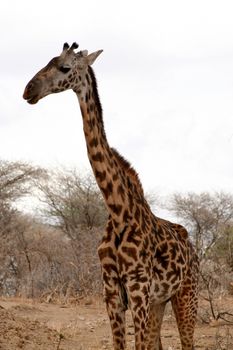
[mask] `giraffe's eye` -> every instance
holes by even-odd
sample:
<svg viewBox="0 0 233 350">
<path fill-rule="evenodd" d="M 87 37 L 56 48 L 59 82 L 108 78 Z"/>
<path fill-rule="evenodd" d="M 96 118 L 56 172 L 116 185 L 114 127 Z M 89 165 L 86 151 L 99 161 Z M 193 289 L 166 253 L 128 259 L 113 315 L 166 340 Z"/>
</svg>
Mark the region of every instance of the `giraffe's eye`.
<svg viewBox="0 0 233 350">
<path fill-rule="evenodd" d="M 65 74 L 69 72 L 71 68 L 66 66 L 60 66 L 59 69 L 61 72 Z"/>
</svg>

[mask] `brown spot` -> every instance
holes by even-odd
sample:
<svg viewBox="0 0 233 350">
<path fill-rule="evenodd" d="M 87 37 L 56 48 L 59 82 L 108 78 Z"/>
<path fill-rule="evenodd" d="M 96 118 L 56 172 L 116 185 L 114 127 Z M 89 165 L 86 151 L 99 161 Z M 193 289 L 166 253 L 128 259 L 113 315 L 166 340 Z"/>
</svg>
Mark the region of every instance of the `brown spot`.
<svg viewBox="0 0 233 350">
<path fill-rule="evenodd" d="M 178 266 L 175 262 L 171 262 L 171 268 L 177 276 L 180 276 L 181 274 L 181 270 L 180 266 Z"/>
<path fill-rule="evenodd" d="M 140 284 L 138 283 L 134 283 L 132 286 L 131 285 L 129 289 L 131 293 L 132 292 L 133 292 L 137 290 L 140 290 Z"/>
<path fill-rule="evenodd" d="M 90 147 L 97 147 L 99 142 L 98 143 L 98 138 L 97 137 L 93 137 L 93 138 L 89 143 Z"/>
<path fill-rule="evenodd" d="M 141 249 L 139 255 L 143 262 L 145 263 L 147 259 L 148 255 L 147 251 L 145 249 Z"/>
<path fill-rule="evenodd" d="M 178 286 L 179 288 L 180 282 L 175 283 L 172 287 L 172 291 L 173 291 L 177 290 Z"/>
<path fill-rule="evenodd" d="M 162 286 L 164 290 L 164 293 L 168 293 L 167 292 L 169 288 L 169 286 L 165 281 L 164 283 L 163 281 Z"/>
<path fill-rule="evenodd" d="M 104 161 L 104 157 L 102 153 L 100 152 L 95 153 L 97 154 L 92 155 L 92 160 L 96 162 L 103 162 Z"/>
<path fill-rule="evenodd" d="M 174 272 L 172 271 L 168 271 L 166 274 L 166 280 L 168 280 L 169 281 L 172 277 L 174 274 Z"/>
<path fill-rule="evenodd" d="M 112 182 L 108 182 L 107 185 L 107 187 L 106 187 L 110 194 L 111 192 L 112 194 L 113 189 L 113 185 Z"/>
<path fill-rule="evenodd" d="M 101 189 L 106 200 L 108 200 L 109 196 L 110 196 L 111 192 L 109 192 L 107 188 L 103 187 L 101 187 Z"/>
<path fill-rule="evenodd" d="M 103 271 L 107 272 L 107 275 L 111 275 L 114 270 L 117 274 L 117 271 L 118 273 L 117 268 L 115 264 L 107 263 L 109 264 L 103 264 L 102 267 Z"/>
<path fill-rule="evenodd" d="M 164 269 L 167 270 L 168 266 L 169 266 L 169 262 L 170 258 L 168 254 L 167 255 L 168 246 L 167 242 L 164 242 L 157 248 L 155 254 L 155 258 L 159 264 L 161 264 Z"/>
<path fill-rule="evenodd" d="M 126 271 L 128 270 L 131 265 L 132 267 L 132 263 L 131 261 L 127 261 L 127 259 L 125 259 L 119 252 L 118 255 L 118 260 L 119 268 L 122 272 L 124 266 Z"/>
<path fill-rule="evenodd" d="M 120 338 L 122 335 L 121 331 L 119 330 L 113 330 L 113 332 L 115 336 Z"/>
<path fill-rule="evenodd" d="M 118 222 L 115 220 L 113 220 L 113 224 L 116 230 L 119 226 L 119 222 Z"/>
<path fill-rule="evenodd" d="M 140 219 L 140 210 L 138 206 L 137 205 L 134 217 L 137 222 L 139 223 Z"/>
<path fill-rule="evenodd" d="M 125 191 L 123 186 L 121 185 L 123 184 L 120 184 L 117 189 L 117 192 L 121 197 L 124 202 L 125 196 Z"/>
<path fill-rule="evenodd" d="M 121 213 L 122 209 L 122 205 L 113 204 L 109 204 L 109 207 L 113 213 L 119 216 Z"/>
<path fill-rule="evenodd" d="M 141 216 L 141 226 L 143 231 L 144 231 L 146 230 L 148 226 L 149 218 L 147 214 L 146 214 L 144 210 Z"/>
<path fill-rule="evenodd" d="M 119 326 L 117 322 L 115 321 L 112 325 L 113 328 L 118 328 Z"/>
<path fill-rule="evenodd" d="M 136 248 L 132 247 L 123 247 L 122 250 L 125 254 L 128 254 L 126 255 L 132 258 L 136 261 L 137 259 L 137 252 Z"/>
<path fill-rule="evenodd" d="M 154 291 L 157 292 L 159 291 L 159 287 L 158 284 L 155 284 L 154 287 Z"/>
<path fill-rule="evenodd" d="M 160 281 L 161 280 L 163 279 L 163 273 L 164 271 L 155 266 L 153 269 L 153 271 L 156 276 L 157 279 L 158 277 Z M 172 274 L 173 276 L 173 273 Z"/>
<path fill-rule="evenodd" d="M 132 243 L 137 246 L 140 244 L 140 241 L 137 236 L 134 235 L 134 233 L 129 233 L 129 234 L 127 238 L 127 242 Z"/>
<path fill-rule="evenodd" d="M 149 240 L 147 236 L 146 236 L 144 240 L 143 245 L 144 249 L 147 250 L 149 246 Z"/>
<path fill-rule="evenodd" d="M 121 324 L 122 323 L 122 319 L 119 314 L 116 314 L 116 321 Z"/>
<path fill-rule="evenodd" d="M 129 213 L 127 209 L 125 209 L 123 216 L 123 221 L 126 222 L 127 221 L 129 217 Z"/>
<path fill-rule="evenodd" d="M 108 257 L 115 261 L 115 256 L 111 247 L 106 247 L 104 248 L 100 248 L 98 249 L 98 253 L 100 260 L 102 260 L 106 257 Z"/>
<path fill-rule="evenodd" d="M 185 262 L 182 256 L 180 254 L 177 259 L 177 263 L 181 264 L 182 266 Z"/>
<path fill-rule="evenodd" d="M 133 209 L 133 197 L 131 193 L 128 193 L 129 205 L 129 209 L 131 213 Z"/>
<path fill-rule="evenodd" d="M 172 261 L 173 260 L 174 260 L 177 254 L 178 248 L 178 244 L 176 242 L 172 242 L 172 245 L 170 251 Z"/>
<path fill-rule="evenodd" d="M 113 230 L 113 224 L 111 220 L 108 221 L 107 229 L 107 233 L 110 234 Z"/>
<path fill-rule="evenodd" d="M 99 179 L 100 182 L 103 182 L 106 178 L 106 171 L 101 172 L 96 170 L 95 173 L 96 178 Z"/>
<path fill-rule="evenodd" d="M 145 311 L 144 307 L 141 307 L 139 311 L 138 310 L 138 315 L 141 319 L 145 317 L 146 315 L 146 309 Z"/>
<path fill-rule="evenodd" d="M 90 130 L 94 129 L 93 128 L 92 119 L 88 119 L 90 120 L 87 120 L 87 124 L 88 124 Z"/>
<path fill-rule="evenodd" d="M 141 328 L 144 329 L 145 329 L 145 322 L 143 321 L 141 321 Z"/>
<path fill-rule="evenodd" d="M 118 178 L 118 174 L 116 172 L 113 176 L 113 181 L 116 181 Z M 114 163 L 115 163 L 115 162 L 114 161 Z"/>
<path fill-rule="evenodd" d="M 140 306 L 141 306 L 143 302 L 142 303 L 142 299 L 141 296 L 137 295 L 138 296 L 131 296 L 131 299 L 134 304 L 134 307 L 133 308 L 135 312 L 139 307 Z"/>
</svg>

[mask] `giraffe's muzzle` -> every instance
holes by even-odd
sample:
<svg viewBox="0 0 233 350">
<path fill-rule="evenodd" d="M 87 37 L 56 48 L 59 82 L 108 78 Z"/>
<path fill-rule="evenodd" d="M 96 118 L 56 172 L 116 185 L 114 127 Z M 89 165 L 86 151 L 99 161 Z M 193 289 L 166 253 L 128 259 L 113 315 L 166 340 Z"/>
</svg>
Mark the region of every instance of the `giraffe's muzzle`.
<svg viewBox="0 0 233 350">
<path fill-rule="evenodd" d="M 23 98 L 30 104 L 35 104 L 39 101 L 40 97 L 38 92 L 40 89 L 40 83 L 37 79 L 37 81 L 30 81 L 27 85 L 25 89 L 23 94 Z"/>
</svg>

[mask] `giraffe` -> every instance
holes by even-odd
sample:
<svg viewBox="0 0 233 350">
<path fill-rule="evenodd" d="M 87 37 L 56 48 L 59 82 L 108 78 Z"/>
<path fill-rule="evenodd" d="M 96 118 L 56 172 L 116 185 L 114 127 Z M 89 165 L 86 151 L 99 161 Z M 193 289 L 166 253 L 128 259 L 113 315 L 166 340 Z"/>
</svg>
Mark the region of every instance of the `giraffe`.
<svg viewBox="0 0 233 350">
<path fill-rule="evenodd" d="M 105 231 L 98 252 L 101 264 L 105 303 L 111 326 L 114 350 L 126 350 L 125 331 L 125 311 L 129 308 L 131 312 L 134 325 L 135 341 L 135 350 L 162 350 L 160 332 L 166 302 L 171 301 L 175 315 L 180 335 L 182 350 L 194 350 L 193 339 L 196 318 L 198 299 L 198 258 L 189 240 L 187 230 L 182 226 L 157 217 L 153 214 L 144 194 L 138 175 L 132 166 L 113 148 L 109 145 L 104 127 L 103 116 L 95 75 L 91 66 L 102 52 L 101 50 L 88 54 L 87 50 L 76 52 L 78 46 L 75 42 L 70 46 L 65 43 L 61 54 L 54 58 L 31 79 L 24 90 L 23 98 L 30 104 L 35 104 L 44 97 L 50 94 L 72 89 L 77 94 L 83 121 L 83 127 L 89 160 L 98 185 L 103 195 L 109 216 Z"/>
</svg>

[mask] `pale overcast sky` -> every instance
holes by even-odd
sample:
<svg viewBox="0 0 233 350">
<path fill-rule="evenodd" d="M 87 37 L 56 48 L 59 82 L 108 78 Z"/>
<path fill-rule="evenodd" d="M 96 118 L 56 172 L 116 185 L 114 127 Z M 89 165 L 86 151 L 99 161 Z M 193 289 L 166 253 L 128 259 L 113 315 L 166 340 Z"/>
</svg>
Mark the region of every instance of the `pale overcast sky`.
<svg viewBox="0 0 233 350">
<path fill-rule="evenodd" d="M 7 0 L 0 3 L 1 56 L 0 75 L 0 158 L 10 160 L 24 160 L 45 166 L 55 166 L 59 165 L 74 166 L 82 170 L 90 167 L 87 158 L 78 100 L 72 91 L 48 96 L 32 107 L 22 99 L 24 87 L 35 73 L 61 52 L 63 43 L 77 41 L 82 49 L 94 50 L 104 49 L 93 67 L 97 77 L 100 96 L 104 112 L 105 127 L 110 145 L 118 149 L 133 165 L 138 172 L 146 191 L 153 189 L 163 194 L 179 191 L 211 191 L 220 190 L 233 191 L 233 6 L 233 1 L 197 0 L 123 1 L 97 0 L 82 1 L 76 0 L 57 1 Z"/>
</svg>

